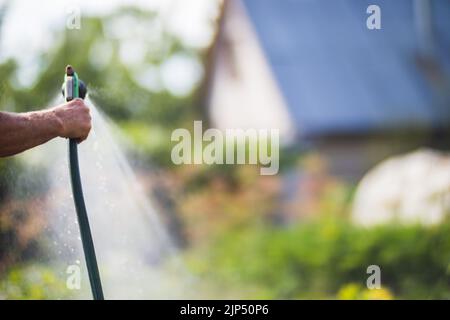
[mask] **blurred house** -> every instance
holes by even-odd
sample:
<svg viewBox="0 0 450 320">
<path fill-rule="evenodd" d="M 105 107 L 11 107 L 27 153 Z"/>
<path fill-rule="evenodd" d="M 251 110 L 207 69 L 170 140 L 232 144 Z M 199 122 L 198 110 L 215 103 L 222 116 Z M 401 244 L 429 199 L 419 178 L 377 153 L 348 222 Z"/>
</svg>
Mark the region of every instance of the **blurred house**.
<svg viewBox="0 0 450 320">
<path fill-rule="evenodd" d="M 229 0 L 224 2 L 220 28 L 211 55 L 207 78 L 207 110 L 212 126 L 219 128 L 279 128 L 284 145 L 296 148 L 313 148 L 329 159 L 330 171 L 351 178 L 358 178 L 374 164 L 390 155 L 425 146 L 446 149 L 450 145 L 450 0 L 370 0 L 282 0 Z M 377 4 L 381 10 L 381 30 L 369 30 L 366 25 L 368 5 Z"/>
</svg>

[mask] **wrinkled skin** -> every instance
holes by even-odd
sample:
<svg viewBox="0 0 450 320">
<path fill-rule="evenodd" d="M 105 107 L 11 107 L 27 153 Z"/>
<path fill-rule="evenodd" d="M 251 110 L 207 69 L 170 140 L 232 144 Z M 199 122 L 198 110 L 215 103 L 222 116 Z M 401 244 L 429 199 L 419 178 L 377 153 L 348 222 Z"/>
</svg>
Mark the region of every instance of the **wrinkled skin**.
<svg viewBox="0 0 450 320">
<path fill-rule="evenodd" d="M 44 143 L 56 137 L 73 138 L 81 142 L 88 137 L 91 127 L 91 120 L 90 111 L 82 99 L 76 99 L 52 108 L 33 112 L 23 113 L 18 113 L 0 112 L 0 157 L 4 157 L 14 155 Z"/>
</svg>

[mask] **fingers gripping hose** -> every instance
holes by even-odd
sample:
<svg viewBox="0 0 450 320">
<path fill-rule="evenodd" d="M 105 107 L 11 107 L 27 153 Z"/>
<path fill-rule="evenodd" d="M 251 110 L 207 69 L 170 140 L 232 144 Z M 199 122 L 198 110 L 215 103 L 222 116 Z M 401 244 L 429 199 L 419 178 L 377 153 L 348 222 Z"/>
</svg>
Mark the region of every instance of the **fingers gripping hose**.
<svg viewBox="0 0 450 320">
<path fill-rule="evenodd" d="M 77 142 L 76 139 L 69 139 L 69 162 L 71 182 L 73 195 L 80 231 L 81 238 L 90 282 L 92 292 L 94 300 L 102 300 L 104 299 L 100 277 L 96 257 L 92 236 L 90 229 L 86 208 L 83 194 L 79 167 Z M 86 88 L 83 82 L 79 80 L 77 74 L 70 65 L 66 67 L 66 73 L 64 78 L 63 94 L 67 102 L 75 98 L 80 98 L 84 99 L 86 92 Z"/>
</svg>

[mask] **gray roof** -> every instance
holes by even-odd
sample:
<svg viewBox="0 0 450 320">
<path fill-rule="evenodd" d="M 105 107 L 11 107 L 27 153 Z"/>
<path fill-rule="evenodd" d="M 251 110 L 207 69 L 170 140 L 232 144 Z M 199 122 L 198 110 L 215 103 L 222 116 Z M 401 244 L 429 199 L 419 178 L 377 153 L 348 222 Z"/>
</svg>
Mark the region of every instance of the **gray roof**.
<svg viewBox="0 0 450 320">
<path fill-rule="evenodd" d="M 345 133 L 360 133 L 388 128 L 413 127 L 417 125 L 434 127 L 450 123 L 448 88 L 439 93 L 418 66 L 416 60 L 419 44 L 415 23 L 412 0 L 279 0 L 243 0 L 244 6 L 256 32 L 286 101 L 294 122 L 304 135 L 321 135 Z M 439 69 L 448 75 L 450 70 L 450 1 L 446 0 L 432 0 L 436 56 L 440 64 Z M 381 7 L 381 30 L 369 30 L 366 26 L 367 8 L 371 3 Z"/>
</svg>

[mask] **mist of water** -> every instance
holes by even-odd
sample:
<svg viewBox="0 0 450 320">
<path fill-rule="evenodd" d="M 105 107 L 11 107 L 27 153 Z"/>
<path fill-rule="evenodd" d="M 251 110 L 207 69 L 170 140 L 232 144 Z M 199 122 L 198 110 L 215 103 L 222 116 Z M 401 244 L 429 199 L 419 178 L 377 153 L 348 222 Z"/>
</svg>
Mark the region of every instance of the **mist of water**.
<svg viewBox="0 0 450 320">
<path fill-rule="evenodd" d="M 93 124 L 93 128 L 88 139 L 79 145 L 79 161 L 85 199 L 106 299 L 123 298 L 165 299 L 186 297 L 186 287 L 192 280 L 182 263 L 167 231 L 145 191 L 141 187 L 131 167 L 113 134 L 114 127 L 88 98 L 85 102 L 90 106 Z M 57 255 L 59 269 L 69 265 L 80 264 L 83 277 L 83 288 L 77 295 L 82 298 L 90 298 L 87 275 L 71 190 L 68 166 L 67 139 L 55 139 L 45 145 L 29 152 L 25 159 L 39 163 L 48 171 L 49 187 L 46 204 L 46 210 L 49 221 L 49 232 L 52 242 L 48 249 Z"/>
</svg>

